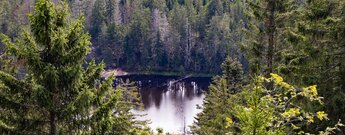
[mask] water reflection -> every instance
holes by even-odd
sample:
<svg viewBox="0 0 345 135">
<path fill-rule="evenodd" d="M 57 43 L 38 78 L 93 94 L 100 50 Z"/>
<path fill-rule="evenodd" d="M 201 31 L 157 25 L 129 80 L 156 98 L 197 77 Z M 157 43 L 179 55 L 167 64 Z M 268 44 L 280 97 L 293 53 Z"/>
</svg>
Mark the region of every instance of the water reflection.
<svg viewBox="0 0 345 135">
<path fill-rule="evenodd" d="M 134 110 L 135 113 L 142 114 L 148 114 L 140 119 L 147 119 L 151 120 L 151 124 L 149 125 L 152 129 L 163 128 L 164 132 L 177 133 L 182 133 L 188 130 L 188 126 L 192 124 L 195 116 L 201 110 L 196 109 L 196 105 L 202 105 L 202 101 L 204 97 L 203 90 L 206 89 L 210 82 L 210 78 L 182 78 L 177 77 L 147 76 L 137 76 L 128 78 L 135 81 L 139 86 L 140 93 L 144 106 L 144 110 Z"/>
</svg>

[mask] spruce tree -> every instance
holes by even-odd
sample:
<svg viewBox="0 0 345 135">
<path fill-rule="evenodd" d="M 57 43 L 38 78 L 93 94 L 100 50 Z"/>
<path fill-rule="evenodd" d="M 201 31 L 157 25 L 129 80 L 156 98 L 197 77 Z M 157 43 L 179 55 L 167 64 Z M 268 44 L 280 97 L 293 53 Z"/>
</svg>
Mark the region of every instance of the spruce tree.
<svg viewBox="0 0 345 135">
<path fill-rule="evenodd" d="M 271 72 L 279 72 L 279 68 L 291 62 L 290 59 L 286 60 L 286 53 L 298 51 L 297 44 L 291 44 L 290 40 L 292 36 L 294 38 L 299 39 L 298 35 L 294 35 L 296 27 L 295 21 L 299 19 L 300 13 L 300 6 L 298 2 L 293 0 L 259 0 L 255 1 L 247 1 L 247 5 L 246 14 L 249 21 L 248 25 L 249 29 L 245 32 L 247 36 L 245 41 L 243 41 L 243 48 L 247 54 L 248 57 L 251 64 L 251 72 L 256 73 L 265 73 L 267 77 Z"/>
<path fill-rule="evenodd" d="M 303 20 L 299 21 L 299 34 L 304 36 L 304 48 L 302 49 L 306 56 L 301 60 L 303 64 L 295 64 L 295 76 L 299 76 L 303 77 L 297 82 L 307 85 L 313 83 L 318 84 L 321 96 L 325 97 L 325 109 L 332 121 L 325 122 L 334 124 L 339 119 L 345 119 L 344 111 L 345 107 L 343 103 L 345 96 L 344 88 L 345 84 L 344 68 L 345 48 L 344 44 L 345 28 L 344 22 L 345 18 L 345 5 L 344 1 L 312 0 L 305 2 Z"/>
<path fill-rule="evenodd" d="M 233 96 L 234 94 L 239 92 L 242 88 L 243 80 L 243 70 L 241 65 L 239 61 L 235 58 L 228 57 L 222 65 L 223 71 L 224 74 L 220 77 L 219 76 L 214 78 L 214 84 L 209 85 L 209 93 L 207 93 L 205 98 L 203 102 L 202 112 L 197 115 L 196 120 L 191 128 L 192 132 L 198 134 L 202 135 L 215 134 L 225 134 L 231 131 L 223 125 L 227 124 L 226 117 L 232 117 L 232 112 L 231 108 L 235 106 L 234 101 L 239 100 L 239 97 Z"/>
<path fill-rule="evenodd" d="M 344 93 L 341 88 L 344 83 L 342 63 L 344 56 L 343 37 L 344 22 L 342 22 L 344 14 L 344 2 L 335 0 L 334 1 L 322 0 L 299 1 L 283 0 L 278 1 L 262 0 L 253 2 L 249 2 L 247 12 L 248 16 L 251 21 L 250 28 L 247 39 L 250 43 L 245 44 L 244 47 L 249 55 L 252 71 L 259 69 L 259 72 L 265 72 L 267 76 L 269 72 L 276 72 L 282 74 L 287 80 L 293 84 L 301 86 L 306 86 L 316 84 L 319 86 L 320 95 L 326 99 L 325 106 L 327 112 L 332 120 L 323 122 L 335 124 L 338 119 L 344 119 L 343 111 L 345 107 L 340 103 L 344 101 Z M 270 30 L 267 24 L 271 21 L 269 17 L 271 11 L 268 8 L 269 4 L 274 4 L 275 7 L 273 19 L 275 26 L 273 38 L 274 39 L 273 54 L 270 50 L 269 41 Z M 312 131 L 316 128 L 326 127 L 327 124 L 315 124 L 307 128 Z M 322 108 L 321 106 L 306 104 L 300 107 L 316 109 Z M 272 64 L 269 66 L 268 56 L 272 58 Z"/>
<path fill-rule="evenodd" d="M 92 12 L 92 18 L 90 31 L 91 37 L 92 35 L 92 40 L 99 45 L 98 42 L 103 35 L 101 34 L 105 31 L 102 31 L 102 25 L 104 25 L 105 21 L 106 20 L 105 15 L 107 12 L 105 10 L 105 5 L 104 0 L 96 0 L 96 1 L 93 7 Z"/>
<path fill-rule="evenodd" d="M 63 2 L 57 6 L 48 0 L 37 0 L 34 13 L 30 17 L 30 30 L 24 30 L 19 38 L 13 42 L 6 35 L 1 35 L 2 41 L 6 46 L 6 50 L 14 57 L 25 61 L 26 69 L 26 74 L 25 79 L 19 79 L 0 70 L 0 108 L 2 113 L 0 115 L 0 134 L 49 134 L 53 135 L 58 134 L 128 134 L 137 130 L 141 124 L 133 120 L 134 115 L 129 112 L 133 106 L 134 98 L 128 98 L 134 96 L 127 91 L 134 91 L 131 87 L 119 85 L 115 91 L 113 88 L 113 76 L 101 80 L 101 74 L 105 64 L 96 64 L 92 61 L 86 64 L 85 57 L 90 51 L 90 36 L 84 32 L 83 21 L 83 16 L 75 21 L 70 19 L 67 5 Z"/>
<path fill-rule="evenodd" d="M 243 74 L 244 76 L 242 65 L 238 60 L 237 58 L 229 57 L 228 56 L 224 62 L 225 63 L 222 63 L 221 67 L 223 71 L 223 79 L 224 77 L 227 81 L 229 88 L 229 92 L 232 94 L 238 93 L 240 91 L 243 84 Z"/>
</svg>

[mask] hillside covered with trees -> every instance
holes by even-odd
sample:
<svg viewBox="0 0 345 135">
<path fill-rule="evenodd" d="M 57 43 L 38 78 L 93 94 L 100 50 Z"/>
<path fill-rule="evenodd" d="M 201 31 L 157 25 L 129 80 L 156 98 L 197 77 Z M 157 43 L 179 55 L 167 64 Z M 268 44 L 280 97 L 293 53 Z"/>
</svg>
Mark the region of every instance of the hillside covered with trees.
<svg viewBox="0 0 345 135">
<path fill-rule="evenodd" d="M 216 134 L 251 134 L 255 135 L 270 134 L 343 134 L 345 114 L 345 0 L 339 0 L 69 0 L 65 1 L 53 0 L 0 0 L 0 7 L 0 125 L 0 134 L 154 134 L 152 129 L 147 128 L 147 122 L 134 119 L 135 115 L 130 110 L 141 105 L 137 89 L 129 82 L 123 82 L 114 88 L 113 83 L 113 76 L 102 78 L 102 72 L 106 69 L 121 68 L 131 72 L 166 72 L 183 74 L 194 73 L 218 75 L 214 77 L 201 107 L 202 111 L 196 117 L 190 133 L 203 135 Z"/>
<path fill-rule="evenodd" d="M 231 53 L 241 56 L 243 54 L 238 52 L 238 44 L 243 38 L 239 33 L 246 23 L 243 11 L 243 4 L 239 0 L 235 1 L 215 0 L 210 1 L 198 0 L 193 1 L 169 0 L 83 0 L 69 0 L 70 9 L 74 18 L 80 15 L 85 15 L 85 29 L 90 33 L 93 50 L 92 56 L 99 62 L 103 60 L 107 64 L 107 68 L 121 68 L 135 72 L 143 71 L 166 72 L 187 72 L 217 74 L 221 72 L 219 66 L 227 55 Z M 4 1 L 2 5 L 8 9 L 3 15 L 3 20 L 7 20 L 2 23 L 2 31 L 10 35 L 16 35 L 18 26 L 23 23 L 27 23 L 27 19 L 26 15 L 32 11 L 33 1 L 25 0 L 20 2 L 16 1 Z M 240 59 L 244 62 L 246 59 Z M 12 18 L 9 20 L 4 18 Z"/>
</svg>

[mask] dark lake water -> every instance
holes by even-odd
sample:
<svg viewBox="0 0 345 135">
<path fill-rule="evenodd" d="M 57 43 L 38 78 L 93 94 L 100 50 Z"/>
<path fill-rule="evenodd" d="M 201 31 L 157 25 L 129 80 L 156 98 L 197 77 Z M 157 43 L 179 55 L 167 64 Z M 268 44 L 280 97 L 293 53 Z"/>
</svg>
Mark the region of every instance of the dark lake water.
<svg viewBox="0 0 345 135">
<path fill-rule="evenodd" d="M 133 110 L 134 113 L 141 114 L 148 114 L 145 116 L 138 119 L 142 119 L 151 120 L 150 127 L 154 130 L 159 127 L 165 131 L 163 132 L 178 133 L 182 133 L 189 130 L 188 126 L 192 124 L 195 119 L 194 118 L 197 113 L 202 110 L 196 108 L 197 105 L 202 105 L 202 101 L 204 97 L 204 92 L 210 84 L 211 78 L 209 77 L 193 77 L 185 76 L 181 77 L 175 76 L 168 76 L 146 75 L 132 75 L 130 76 L 119 77 L 122 79 L 128 79 L 135 82 L 139 89 L 141 98 L 144 105 L 144 110 Z"/>
</svg>

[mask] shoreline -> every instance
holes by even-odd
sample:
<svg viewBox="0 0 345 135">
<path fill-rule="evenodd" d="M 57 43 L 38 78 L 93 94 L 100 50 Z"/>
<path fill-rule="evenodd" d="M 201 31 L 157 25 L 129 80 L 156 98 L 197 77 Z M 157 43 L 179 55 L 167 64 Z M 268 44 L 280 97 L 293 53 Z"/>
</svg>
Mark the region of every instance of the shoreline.
<svg viewBox="0 0 345 135">
<path fill-rule="evenodd" d="M 190 73 L 186 72 L 188 73 L 182 72 L 153 72 L 149 71 L 151 72 L 130 72 L 126 75 L 122 75 L 124 76 L 131 75 L 152 75 L 167 76 L 181 76 L 179 77 L 183 76 L 190 75 L 190 77 L 212 77 L 216 75 L 217 74 L 213 74 L 197 73 Z"/>
<path fill-rule="evenodd" d="M 106 70 L 102 73 L 102 77 L 108 77 L 113 73 L 115 77 L 129 76 L 132 75 L 151 75 L 168 76 L 183 76 L 190 75 L 190 77 L 212 77 L 218 75 L 216 74 L 201 73 L 197 73 L 179 72 L 161 72 L 147 71 L 133 72 L 129 72 L 119 69 L 108 69 L 110 70 Z"/>
</svg>

